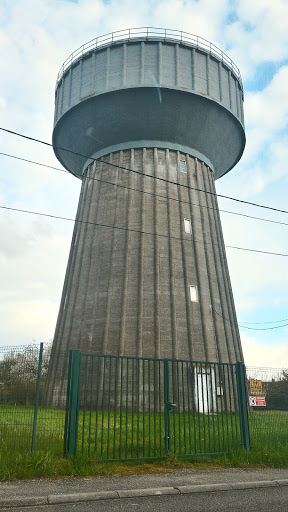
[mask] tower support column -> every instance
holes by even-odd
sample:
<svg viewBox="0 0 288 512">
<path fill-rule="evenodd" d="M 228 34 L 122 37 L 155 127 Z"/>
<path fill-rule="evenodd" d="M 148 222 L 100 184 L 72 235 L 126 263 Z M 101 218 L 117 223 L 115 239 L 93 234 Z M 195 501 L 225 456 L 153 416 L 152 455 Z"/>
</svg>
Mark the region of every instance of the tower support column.
<svg viewBox="0 0 288 512">
<path fill-rule="evenodd" d="M 94 162 L 88 167 L 84 176 L 55 336 L 50 368 L 52 381 L 62 374 L 57 367 L 63 361 L 57 357 L 57 353 L 74 349 L 98 354 L 191 360 L 198 361 L 235 362 L 242 359 L 242 355 L 226 258 L 212 171 L 202 162 L 189 155 L 170 150 L 141 148 L 121 151 L 107 155 L 102 162 Z M 137 172 L 125 171 L 119 167 L 125 167 Z"/>
</svg>

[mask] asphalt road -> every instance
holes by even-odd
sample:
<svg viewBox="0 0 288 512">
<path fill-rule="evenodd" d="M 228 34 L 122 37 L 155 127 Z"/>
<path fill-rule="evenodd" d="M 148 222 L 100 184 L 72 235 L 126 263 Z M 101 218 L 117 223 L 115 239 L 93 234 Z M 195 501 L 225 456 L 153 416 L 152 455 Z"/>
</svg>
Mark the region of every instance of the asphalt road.
<svg viewBox="0 0 288 512">
<path fill-rule="evenodd" d="M 122 499 L 105 500 L 96 502 L 87 502 L 83 503 L 51 505 L 28 507 L 6 508 L 1 510 L 1 512 L 69 512 L 73 511 L 77 512 L 129 512 L 133 511 L 142 512 L 172 512 L 176 511 L 185 512 L 288 512 L 288 486 L 282 488 L 278 487 L 232 491 L 209 492 L 196 494 L 163 496 Z"/>
</svg>

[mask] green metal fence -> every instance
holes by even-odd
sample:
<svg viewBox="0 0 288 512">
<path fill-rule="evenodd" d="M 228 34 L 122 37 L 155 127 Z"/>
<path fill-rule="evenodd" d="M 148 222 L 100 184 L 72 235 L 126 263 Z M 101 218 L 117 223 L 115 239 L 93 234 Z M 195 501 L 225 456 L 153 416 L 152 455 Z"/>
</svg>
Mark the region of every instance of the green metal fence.
<svg viewBox="0 0 288 512">
<path fill-rule="evenodd" d="M 71 454 L 81 453 L 93 456 L 98 460 L 149 459 L 157 458 L 169 454 L 179 456 L 228 453 L 240 447 L 249 448 L 249 432 L 245 372 L 243 363 L 227 364 L 173 360 L 133 358 L 82 354 L 78 351 L 71 351 L 69 362 L 66 414 L 64 444 L 66 453 Z"/>
</svg>

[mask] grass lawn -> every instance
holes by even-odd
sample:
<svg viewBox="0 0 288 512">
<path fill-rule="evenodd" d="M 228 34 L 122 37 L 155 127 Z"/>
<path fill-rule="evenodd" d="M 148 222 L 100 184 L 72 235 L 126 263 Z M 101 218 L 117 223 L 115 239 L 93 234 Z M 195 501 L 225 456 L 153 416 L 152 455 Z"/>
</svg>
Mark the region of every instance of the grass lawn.
<svg viewBox="0 0 288 512">
<path fill-rule="evenodd" d="M 228 413 L 221 416 L 195 414 L 188 415 L 172 413 L 170 419 L 170 440 L 171 456 L 165 456 L 165 419 L 163 413 L 128 413 L 100 412 L 96 415 L 95 411 L 80 412 L 78 436 L 78 453 L 76 457 L 63 457 L 65 410 L 39 408 L 38 415 L 35 453 L 31 454 L 32 433 L 34 412 L 34 407 L 8 406 L 0 406 L 0 481 L 18 478 L 53 477 L 79 475 L 115 475 L 169 472 L 178 467 L 197 467 L 205 468 L 269 466 L 274 467 L 288 467 L 288 411 L 253 411 L 250 415 L 251 451 L 247 452 L 239 448 L 240 429 L 237 415 Z M 155 460 L 138 460 L 110 462 L 100 462 L 104 459 L 135 458 L 151 457 Z M 201 453 L 230 452 L 224 455 L 201 455 Z M 187 457 L 189 453 L 197 456 Z"/>
</svg>

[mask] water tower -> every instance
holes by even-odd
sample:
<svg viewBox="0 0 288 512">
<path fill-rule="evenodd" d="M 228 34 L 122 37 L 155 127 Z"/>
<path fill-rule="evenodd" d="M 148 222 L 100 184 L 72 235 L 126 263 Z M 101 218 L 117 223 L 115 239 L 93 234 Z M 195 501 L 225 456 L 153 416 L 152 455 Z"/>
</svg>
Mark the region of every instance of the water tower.
<svg viewBox="0 0 288 512">
<path fill-rule="evenodd" d="M 64 167 L 83 182 L 75 225 L 52 352 L 50 368 L 50 389 L 61 391 L 62 360 L 57 354 L 73 349 L 101 354 L 223 362 L 234 362 L 243 360 L 217 202 L 214 181 L 230 171 L 240 159 L 245 145 L 243 113 L 243 90 L 239 71 L 230 58 L 212 44 L 201 38 L 182 32 L 163 29 L 140 28 L 112 33 L 89 42 L 71 55 L 62 67 L 57 78 L 53 140 L 55 154 Z"/>
</svg>

